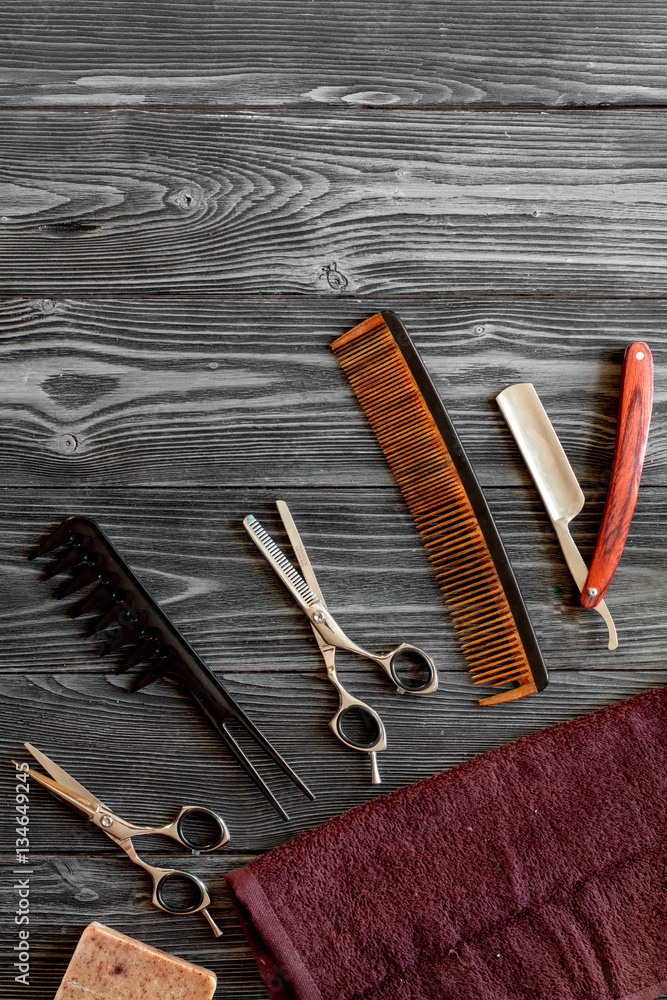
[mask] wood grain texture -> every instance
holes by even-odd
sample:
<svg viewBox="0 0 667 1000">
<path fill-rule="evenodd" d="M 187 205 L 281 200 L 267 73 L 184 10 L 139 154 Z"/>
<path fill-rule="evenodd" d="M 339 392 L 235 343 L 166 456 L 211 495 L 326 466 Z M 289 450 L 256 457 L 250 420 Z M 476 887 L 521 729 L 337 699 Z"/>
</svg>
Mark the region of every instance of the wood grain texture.
<svg viewBox="0 0 667 1000">
<path fill-rule="evenodd" d="M 2 755 L 24 760 L 20 744 L 27 735 L 125 818 L 140 821 L 167 820 L 184 801 L 213 805 L 226 817 L 231 833 L 229 848 L 214 856 L 194 858 L 175 850 L 163 855 L 164 841 L 147 841 L 143 854 L 155 863 L 188 868 L 207 881 L 225 937 L 216 941 L 195 918 L 170 917 L 152 910 L 146 875 L 118 854 L 112 843 L 33 783 L 30 790 L 31 987 L 2 994 L 39 1000 L 53 993 L 81 930 L 93 917 L 149 943 L 214 969 L 220 978 L 220 997 L 262 997 L 255 966 L 231 908 L 221 875 L 247 862 L 252 855 L 351 806 L 519 736 L 636 694 L 664 681 L 664 671 L 646 670 L 640 674 L 618 671 L 603 674 L 580 671 L 556 676 L 552 685 L 535 698 L 485 709 L 472 705 L 452 675 L 445 675 L 439 710 L 416 700 L 389 717 L 390 748 L 380 756 L 384 783 L 380 788 L 365 784 L 360 761 L 333 742 L 331 746 L 303 708 L 308 692 L 299 677 L 273 691 L 264 710 L 257 711 L 262 727 L 279 713 L 284 717 L 275 742 L 315 789 L 318 801 L 304 804 L 295 794 L 290 802 L 293 820 L 284 825 L 213 746 L 205 730 L 197 728 L 170 691 L 152 692 L 158 711 L 127 714 L 90 674 L 1 677 Z M 4 881 L 4 913 L 12 913 L 17 903 L 11 881 Z M 9 851 L 14 835 L 4 813 L 1 850 Z M 0 976 L 11 989 L 6 962 Z M 10 853 L 1 858 L 8 875 Z M 255 677 L 261 686 L 267 674 Z"/>
<path fill-rule="evenodd" d="M 91 920 L 90 913 L 93 907 L 99 921 L 146 943 L 211 969 L 219 976 L 215 1000 L 266 1000 L 266 992 L 230 901 L 222 874 L 247 862 L 251 857 L 230 855 L 193 858 L 153 854 L 150 862 L 167 867 L 175 863 L 190 870 L 205 881 L 214 900 L 215 918 L 222 926 L 224 937 L 215 940 L 201 917 L 174 917 L 153 908 L 150 901 L 149 878 L 116 852 L 108 857 L 76 855 L 70 857 L 37 850 L 32 859 L 30 879 L 32 923 L 30 929 L 30 985 L 15 984 L 10 961 L 4 960 L 0 967 L 0 989 L 4 1000 L 52 1000 L 82 931 Z M 9 890 L 6 894 L 6 904 L 15 907 L 15 895 Z M 35 815 L 41 813 L 35 802 Z"/>
<path fill-rule="evenodd" d="M 395 486 L 372 432 L 329 346 L 334 336 L 381 307 L 393 306 L 402 318 L 438 388 L 482 486 L 533 486 L 495 401 L 496 394 L 513 382 L 533 381 L 589 502 L 608 485 L 613 454 L 622 357 L 630 336 L 640 336 L 650 344 L 656 360 L 654 414 L 642 480 L 643 488 L 667 484 L 667 388 L 665 378 L 667 306 L 663 300 L 575 301 L 482 299 L 440 300 L 388 297 L 381 299 L 128 298 L 99 300 L 26 298 L 0 299 L 0 484 L 77 488 L 165 485 L 214 487 L 252 484 L 272 486 Z"/>
<path fill-rule="evenodd" d="M 383 784 L 371 786 L 367 757 L 348 749 L 332 737 L 327 725 L 335 705 L 321 677 L 297 673 L 273 675 L 268 656 L 265 668 L 225 674 L 236 697 L 317 797 L 311 803 L 263 757 L 254 754 L 257 765 L 289 813 L 288 823 L 274 812 L 191 705 L 187 696 L 163 680 L 131 698 L 99 674 L 50 672 L 0 676 L 3 761 L 29 759 L 22 745 L 26 740 L 49 755 L 123 818 L 138 822 L 169 823 L 183 804 L 199 804 L 219 811 L 230 829 L 230 840 L 223 852 L 252 853 L 269 849 L 343 811 L 505 743 L 664 683 L 667 670 L 658 662 L 640 671 L 623 669 L 554 671 L 549 686 L 535 696 L 505 705 L 480 707 L 466 674 L 443 670 L 439 692 L 427 698 L 406 698 L 379 688 L 371 676 L 352 678 L 351 689 L 379 711 L 387 728 L 388 747 L 377 757 Z M 35 784 L 30 791 L 31 849 L 61 854 L 114 854 L 113 844 Z M 17 837 L 7 813 L 0 825 L 0 851 L 8 855 Z M 158 840 L 143 849 L 149 853 L 168 849 Z M 5 778 L 15 769 L 4 762 Z"/>
<path fill-rule="evenodd" d="M 341 0 L 335 4 L 305 0 L 251 0 L 222 3 L 108 2 L 91 17 L 89 5 L 81 0 L 53 4 L 40 0 L 3 2 L 2 102 L 5 106 L 142 105 L 288 106 L 293 105 L 359 106 L 544 105 L 664 104 L 667 97 L 664 70 L 667 17 L 663 4 L 650 0 L 631 6 L 612 0 L 585 3 L 520 0 L 453 0 L 445 5 L 435 0 L 406 5 L 397 1 Z"/>
<path fill-rule="evenodd" d="M 53 995 L 82 928 L 94 918 L 217 971 L 221 999 L 262 1000 L 267 996 L 223 885 L 222 873 L 344 809 L 505 742 L 664 683 L 667 609 L 665 385 L 667 218 L 664 171 L 667 148 L 664 4 L 528 0 L 422 0 L 418 4 L 258 0 L 220 4 L 111 1 L 94 11 L 80 0 L 5 0 L 0 43 L 0 606 L 0 768 L 10 783 L 26 738 L 41 747 L 128 819 L 166 822 L 185 801 L 218 807 L 232 830 L 229 848 L 213 858 L 184 856 L 161 840 L 146 843 L 146 854 L 199 872 L 209 884 L 226 937 L 217 942 L 197 919 L 169 917 L 149 905 L 147 879 L 103 837 L 38 787 L 30 791 L 32 986 L 15 984 L 10 962 L 0 963 L 2 1000 L 44 1000 Z M 378 309 L 399 313 L 436 382 L 490 502 L 552 674 L 543 693 L 509 705 L 481 708 L 412 521 L 329 345 L 333 338 Z M 284 825 L 263 800 L 180 689 L 164 680 L 131 697 L 52 599 L 25 551 L 54 522 L 75 511 L 95 517 L 236 698 L 318 795 L 311 804 L 260 757 L 257 762 L 293 817 Z M 494 399 L 512 381 L 534 381 L 587 497 L 572 532 L 586 560 L 592 553 L 611 469 L 623 348 L 632 340 L 648 341 L 656 360 L 654 415 L 636 514 L 608 602 L 619 631 L 619 651 L 609 654 L 599 616 L 582 610 L 551 527 Z M 274 531 L 273 500 L 288 499 L 330 605 L 352 637 L 379 651 L 404 638 L 428 649 L 441 671 L 441 689 L 429 699 L 399 698 L 377 668 L 352 656 L 339 664 L 350 689 L 379 710 L 389 731 L 379 790 L 370 785 L 367 761 L 338 744 L 326 725 L 337 703 L 306 623 L 243 533 L 240 519 L 252 510 Z M 3 956 L 15 945 L 12 814 L 3 809 L 0 830 Z"/>
<path fill-rule="evenodd" d="M 667 152 L 667 111 L 601 112 L 590 118 L 573 113 L 361 112 L 346 115 L 135 111 L 0 114 L 0 259 L 4 291 L 27 295 L 158 291 L 179 293 L 453 295 L 458 293 L 580 295 L 663 295 L 667 232 L 664 163 Z"/>
<path fill-rule="evenodd" d="M 99 641 L 81 636 L 83 623 L 70 621 L 52 596 L 56 583 L 40 582 L 37 565 L 24 559 L 32 543 L 67 514 L 80 513 L 96 518 L 138 575 L 212 669 L 221 671 L 232 689 L 245 672 L 266 669 L 279 685 L 281 673 L 305 673 L 333 707 L 333 690 L 324 681 L 322 664 L 306 621 L 244 533 L 240 520 L 252 512 L 283 542 L 275 509 L 275 492 L 267 490 L 166 491 L 33 492 L 29 501 L 22 491 L 5 490 L 0 502 L 0 553 L 5 570 L 2 583 L 3 672 L 107 672 L 111 665 L 98 658 Z M 333 613 L 350 636 L 381 652 L 404 640 L 428 651 L 441 669 L 460 671 L 467 686 L 466 667 L 416 529 L 396 490 L 332 490 L 293 490 L 285 493 Z M 609 606 L 619 631 L 620 647 L 616 655 L 606 650 L 604 626 L 597 615 L 579 608 L 578 595 L 541 502 L 535 496 L 506 490 L 486 492 L 551 671 L 586 669 L 651 669 L 660 659 L 667 616 L 663 491 L 643 491 L 623 561 L 609 593 Z M 342 674 L 372 684 L 377 696 L 393 698 L 393 689 L 378 669 L 357 658 L 344 656 Z M 602 499 L 576 519 L 572 530 L 585 558 L 592 550 L 602 508 Z"/>
</svg>

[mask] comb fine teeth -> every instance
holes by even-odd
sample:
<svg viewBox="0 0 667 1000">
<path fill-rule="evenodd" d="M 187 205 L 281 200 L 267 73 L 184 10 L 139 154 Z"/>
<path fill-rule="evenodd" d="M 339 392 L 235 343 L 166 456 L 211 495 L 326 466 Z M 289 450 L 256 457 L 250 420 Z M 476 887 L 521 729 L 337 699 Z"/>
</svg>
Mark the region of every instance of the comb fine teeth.
<svg viewBox="0 0 667 1000">
<path fill-rule="evenodd" d="M 480 705 L 511 701 L 538 692 L 547 682 L 547 673 L 523 601 L 491 515 L 451 422 L 406 331 L 393 314 L 380 312 L 333 341 L 332 346 L 382 448 L 423 541 L 457 633 L 474 683 L 494 688 L 512 684 L 510 689 L 480 700 Z"/>
</svg>

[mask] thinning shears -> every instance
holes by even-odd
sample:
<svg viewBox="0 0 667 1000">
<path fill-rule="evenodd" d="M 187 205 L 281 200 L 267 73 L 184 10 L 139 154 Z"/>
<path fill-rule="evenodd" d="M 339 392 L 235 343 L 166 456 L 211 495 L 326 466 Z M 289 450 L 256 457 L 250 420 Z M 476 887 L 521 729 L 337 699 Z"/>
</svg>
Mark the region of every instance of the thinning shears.
<svg viewBox="0 0 667 1000">
<path fill-rule="evenodd" d="M 368 652 L 348 638 L 329 612 L 306 551 L 288 507 L 284 501 L 278 500 L 276 504 L 301 571 L 300 575 L 277 545 L 253 515 L 248 515 L 242 522 L 253 541 L 307 616 L 325 662 L 328 678 L 339 693 L 339 708 L 328 725 L 341 742 L 352 748 L 369 754 L 372 768 L 372 783 L 381 783 L 375 754 L 386 748 L 386 731 L 378 713 L 368 705 L 348 693 L 340 682 L 335 670 L 335 651 L 339 649 L 358 654 L 378 664 L 391 679 L 401 693 L 426 694 L 437 690 L 438 680 L 436 669 L 430 657 L 417 647 L 403 643 L 387 654 L 379 655 Z M 360 717 L 365 726 L 368 737 L 363 739 L 350 731 L 349 726 Z M 410 674 L 398 674 L 402 660 L 412 669 Z M 415 676 L 415 668 L 419 671 L 419 676 Z"/>
<path fill-rule="evenodd" d="M 217 938 L 222 932 L 208 911 L 211 901 L 206 885 L 196 876 L 189 872 L 152 866 L 138 856 L 132 843 L 132 838 L 147 835 L 159 835 L 168 837 L 195 853 L 215 851 L 229 840 L 229 832 L 222 818 L 210 809 L 196 806 L 184 806 L 172 823 L 162 827 L 137 826 L 124 820 L 109 809 L 103 803 L 45 755 L 27 742 L 25 747 L 51 776 L 47 776 L 28 768 L 27 773 L 32 779 L 52 792 L 55 796 L 86 817 L 121 848 L 133 862 L 149 873 L 153 882 L 152 904 L 167 913 L 179 915 L 203 913 Z M 167 895 L 169 882 L 176 888 L 187 887 L 189 898 L 181 904 L 180 899 L 169 902 Z M 201 840 L 186 829 L 186 824 L 192 827 L 196 819 L 212 833 Z"/>
</svg>

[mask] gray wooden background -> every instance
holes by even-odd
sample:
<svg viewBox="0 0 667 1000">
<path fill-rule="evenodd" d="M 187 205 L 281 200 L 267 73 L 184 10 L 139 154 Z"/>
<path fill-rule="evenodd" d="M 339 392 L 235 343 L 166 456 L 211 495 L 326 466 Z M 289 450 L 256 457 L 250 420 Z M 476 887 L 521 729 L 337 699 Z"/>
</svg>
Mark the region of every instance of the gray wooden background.
<svg viewBox="0 0 667 1000">
<path fill-rule="evenodd" d="M 441 688 L 430 700 L 399 698 L 370 663 L 346 660 L 343 677 L 386 721 L 390 745 L 380 760 L 385 792 L 507 741 L 663 683 L 666 641 L 665 523 L 667 472 L 665 357 L 667 218 L 667 13 L 662 2 L 391 1 L 248 0 L 223 3 L 5 0 L 0 13 L 0 631 L 2 742 L 2 997 L 51 998 L 83 927 L 94 918 L 217 971 L 220 997 L 258 1000 L 267 996 L 223 887 L 224 871 L 373 795 L 364 759 L 335 742 L 326 724 L 336 705 L 307 626 L 242 532 L 241 518 L 251 511 L 275 528 L 274 498 L 288 499 L 332 608 L 352 636 L 378 651 L 403 638 L 428 648 L 440 666 Z M 400 314 L 434 376 L 494 511 L 551 670 L 550 686 L 537 697 L 495 708 L 480 708 L 415 530 L 368 427 L 328 345 L 334 337 L 381 307 Z M 259 796 L 181 691 L 163 681 L 132 697 L 60 611 L 24 554 L 48 527 L 74 512 L 94 515 L 214 670 L 318 796 L 311 804 L 272 769 L 264 769 L 293 818 L 285 825 Z M 493 400 L 515 380 L 535 383 L 588 498 L 572 529 L 585 557 L 590 555 L 601 515 L 612 455 L 622 352 L 634 338 L 649 341 L 657 364 L 654 415 L 640 498 L 624 558 L 607 600 L 619 630 L 619 651 L 608 653 L 602 621 L 580 609 L 551 528 Z M 102 836 L 34 785 L 30 791 L 30 987 L 15 984 L 14 796 L 10 758 L 25 760 L 22 741 L 34 742 L 129 820 L 165 822 L 184 801 L 217 807 L 228 820 L 232 841 L 220 855 L 192 859 L 155 840 L 145 851 L 205 875 L 225 937 L 216 942 L 201 919 L 169 917 L 150 907 L 148 879 Z"/>
</svg>

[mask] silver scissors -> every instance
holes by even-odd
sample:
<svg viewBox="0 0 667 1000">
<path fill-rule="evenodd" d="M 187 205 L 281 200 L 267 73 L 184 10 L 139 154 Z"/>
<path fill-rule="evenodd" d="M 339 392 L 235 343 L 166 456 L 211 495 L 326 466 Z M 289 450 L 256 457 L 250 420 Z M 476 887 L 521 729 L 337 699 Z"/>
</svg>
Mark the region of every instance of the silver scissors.
<svg viewBox="0 0 667 1000">
<path fill-rule="evenodd" d="M 339 707 L 329 726 L 341 742 L 354 749 L 369 753 L 372 767 L 372 783 L 380 783 L 376 754 L 386 748 L 386 732 L 381 719 L 375 710 L 347 692 L 338 679 L 335 668 L 335 649 L 342 649 L 370 659 L 382 667 L 401 693 L 427 694 L 436 690 L 438 683 L 437 671 L 430 657 L 416 647 L 403 643 L 386 655 L 378 655 L 368 652 L 348 638 L 329 612 L 305 549 L 286 503 L 278 499 L 277 507 L 303 576 L 299 574 L 254 516 L 250 514 L 242 521 L 251 538 L 307 616 L 325 662 L 328 678 L 339 693 Z M 397 671 L 402 656 L 409 656 L 412 666 L 416 663 L 425 674 L 425 679 L 416 679 L 412 676 L 401 677 Z M 368 731 L 368 739 L 362 741 L 345 729 L 346 721 L 350 722 L 355 715 L 360 715 Z"/>
<path fill-rule="evenodd" d="M 146 835 L 160 835 L 168 837 L 197 854 L 216 850 L 228 841 L 230 835 L 224 822 L 218 814 L 204 807 L 184 806 L 172 823 L 160 828 L 139 826 L 127 822 L 108 809 L 103 803 L 45 755 L 26 742 L 26 748 L 52 777 L 28 769 L 29 776 L 86 817 L 120 847 L 132 861 L 150 874 L 153 882 L 152 904 L 167 913 L 179 915 L 203 913 L 217 938 L 223 934 L 206 908 L 212 903 L 207 888 L 201 880 L 191 873 L 175 869 L 165 869 L 148 864 L 137 855 L 131 838 Z M 216 832 L 202 843 L 187 833 L 185 826 L 186 819 L 197 815 L 205 820 L 208 828 Z M 165 893 L 168 882 L 187 884 L 192 898 L 182 905 L 168 902 Z"/>
</svg>

